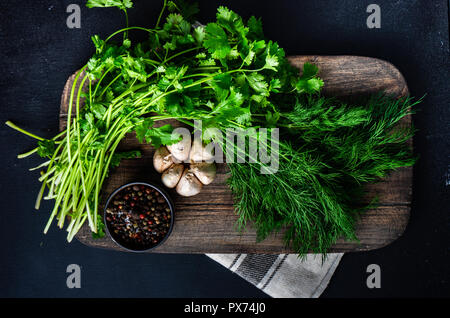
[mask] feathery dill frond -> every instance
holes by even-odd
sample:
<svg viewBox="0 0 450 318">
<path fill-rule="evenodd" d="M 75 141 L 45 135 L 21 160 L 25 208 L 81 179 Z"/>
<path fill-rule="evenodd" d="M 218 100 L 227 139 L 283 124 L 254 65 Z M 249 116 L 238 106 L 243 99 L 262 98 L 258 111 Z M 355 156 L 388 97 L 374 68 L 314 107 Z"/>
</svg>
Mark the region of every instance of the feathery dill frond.
<svg viewBox="0 0 450 318">
<path fill-rule="evenodd" d="M 239 216 L 238 225 L 245 227 L 248 221 L 252 221 L 257 229 L 258 240 L 262 240 L 275 231 L 285 229 L 284 239 L 302 258 L 307 252 L 325 253 L 341 237 L 350 240 L 357 240 L 355 232 L 355 223 L 359 214 L 370 206 L 366 202 L 364 206 L 362 200 L 365 193 L 364 186 L 370 182 L 376 182 L 396 168 L 412 165 L 415 161 L 410 148 L 406 142 L 413 134 L 414 128 L 398 125 L 401 119 L 412 113 L 412 109 L 419 101 L 413 102 L 410 97 L 398 100 L 377 94 L 369 99 L 365 105 L 351 105 L 338 100 L 309 95 L 302 101 L 298 100 L 293 110 L 284 114 L 281 122 L 283 139 L 279 141 L 279 168 L 275 174 L 260 174 L 260 163 L 230 164 L 230 175 L 228 182 L 235 198 L 235 207 Z"/>
</svg>

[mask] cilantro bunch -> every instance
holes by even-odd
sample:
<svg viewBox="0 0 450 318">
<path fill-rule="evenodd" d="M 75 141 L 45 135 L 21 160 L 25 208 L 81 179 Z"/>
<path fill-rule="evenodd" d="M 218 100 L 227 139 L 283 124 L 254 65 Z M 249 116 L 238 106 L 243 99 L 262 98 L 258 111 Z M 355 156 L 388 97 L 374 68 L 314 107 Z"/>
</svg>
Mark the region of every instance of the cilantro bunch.
<svg viewBox="0 0 450 318">
<path fill-rule="evenodd" d="M 270 151 L 278 151 L 279 171 L 274 174 L 259 174 L 262 163 L 251 158 L 252 154 L 235 151 L 235 156 L 253 159 L 253 163 L 231 164 L 228 182 L 234 195 L 240 225 L 244 228 L 249 220 L 257 227 L 259 240 L 283 228 L 287 229 L 285 239 L 301 256 L 310 250 L 323 253 L 341 236 L 355 240 L 354 223 L 360 207 L 354 204 L 363 193 L 362 184 L 375 181 L 392 169 L 413 164 L 413 159 L 405 141 L 412 136 L 412 130 L 395 128 L 399 120 L 410 113 L 412 100 L 396 101 L 380 95 L 360 105 L 351 105 L 319 95 L 324 82 L 317 76 L 317 67 L 306 62 L 301 75 L 288 62 L 284 51 L 277 43 L 265 38 L 261 20 L 253 17 L 245 21 L 239 15 L 225 7 L 218 7 L 215 21 L 204 26 L 191 23 L 198 7 L 183 1 L 164 1 L 162 10 L 154 28 L 128 26 L 127 10 L 134 5 L 130 0 L 87 0 L 87 7 L 117 7 L 125 13 L 126 27 L 115 32 L 105 39 L 95 36 L 91 37 L 97 51 L 77 74 L 71 90 L 67 126 L 63 132 L 49 140 L 34 135 L 8 122 L 10 126 L 39 140 L 38 147 L 18 157 L 24 157 L 36 152 L 47 160 L 35 169 L 44 169 L 40 178 L 42 185 L 36 204 L 37 209 L 42 198 L 56 201 L 45 229 L 56 219 L 61 229 L 67 221 L 68 242 L 87 221 L 93 233 L 101 234 L 103 226 L 98 210 L 101 187 L 111 168 L 117 166 L 122 158 L 139 157 L 139 152 L 117 153 L 116 148 L 125 135 L 134 131 L 140 142 L 147 142 L 156 147 L 172 144 L 181 140 L 170 125 L 157 125 L 160 120 L 175 119 L 192 126 L 194 120 L 202 120 L 203 129 L 214 127 L 223 132 L 229 128 L 242 129 L 264 127 L 280 127 L 280 142 Z M 128 35 L 130 31 L 147 33 L 147 40 L 133 44 Z M 204 142 L 221 142 L 214 135 L 202 134 Z M 256 133 L 249 138 L 260 139 Z"/>
</svg>

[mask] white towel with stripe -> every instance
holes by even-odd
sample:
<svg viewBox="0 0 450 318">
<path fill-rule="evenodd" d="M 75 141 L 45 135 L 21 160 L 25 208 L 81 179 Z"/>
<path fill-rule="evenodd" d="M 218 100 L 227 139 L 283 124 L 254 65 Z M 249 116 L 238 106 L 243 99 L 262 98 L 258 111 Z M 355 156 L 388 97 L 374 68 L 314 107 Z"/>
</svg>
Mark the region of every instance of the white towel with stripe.
<svg viewBox="0 0 450 318">
<path fill-rule="evenodd" d="M 299 259 L 296 254 L 281 254 L 277 255 L 263 254 L 205 254 L 209 257 L 229 269 L 254 285 L 270 296 L 276 298 L 316 298 L 320 296 L 327 286 L 344 253 L 332 253 L 327 255 L 327 258 L 323 261 L 321 255 L 313 254 L 308 254 L 304 260 Z"/>
</svg>

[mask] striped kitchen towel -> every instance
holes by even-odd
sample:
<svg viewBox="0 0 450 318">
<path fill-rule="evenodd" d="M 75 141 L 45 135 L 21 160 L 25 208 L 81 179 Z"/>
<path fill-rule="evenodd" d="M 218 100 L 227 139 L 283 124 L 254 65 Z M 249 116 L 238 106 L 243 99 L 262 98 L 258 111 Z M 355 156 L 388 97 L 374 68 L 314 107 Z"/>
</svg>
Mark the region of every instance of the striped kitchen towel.
<svg viewBox="0 0 450 318">
<path fill-rule="evenodd" d="M 205 254 L 209 257 L 229 269 L 254 285 L 270 296 L 276 298 L 316 298 L 320 296 L 327 286 L 329 281 L 338 265 L 343 253 L 333 253 L 328 255 L 323 263 L 321 255 L 313 254 L 308 254 L 305 260 L 300 260 L 296 254 L 282 254 L 278 255 L 260 254 Z"/>
</svg>

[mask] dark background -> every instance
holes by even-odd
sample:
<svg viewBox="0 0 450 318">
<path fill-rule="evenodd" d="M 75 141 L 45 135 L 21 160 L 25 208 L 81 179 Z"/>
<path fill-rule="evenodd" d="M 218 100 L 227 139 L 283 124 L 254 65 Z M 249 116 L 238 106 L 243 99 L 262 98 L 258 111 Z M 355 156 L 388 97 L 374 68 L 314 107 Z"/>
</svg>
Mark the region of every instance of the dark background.
<svg viewBox="0 0 450 318">
<path fill-rule="evenodd" d="M 449 30 L 447 0 L 371 1 L 356 0 L 298 1 L 279 0 L 275 1 L 209 1 L 200 1 L 201 13 L 198 21 L 207 22 L 213 19 L 218 4 L 225 4 L 246 18 L 253 14 L 262 17 L 266 35 L 284 47 L 289 55 L 304 54 L 346 54 L 376 57 L 392 62 L 404 74 L 413 96 L 427 95 L 419 113 L 413 119 L 419 131 L 414 140 L 415 151 L 421 156 L 414 170 L 413 203 L 410 222 L 404 235 L 392 244 L 379 250 L 361 253 L 349 253 L 344 256 L 323 297 L 394 297 L 449 296 L 450 160 Z M 39 189 L 38 174 L 26 170 L 40 162 L 38 157 L 17 160 L 16 155 L 34 147 L 34 141 L 2 125 L 0 129 L 1 164 L 0 203 L 0 296 L 7 297 L 267 297 L 264 293 L 203 255 L 161 255 L 124 253 L 89 248 L 75 241 L 68 245 L 65 232 L 53 227 L 47 235 L 42 234 L 52 204 L 46 203 L 38 212 L 33 209 L 35 197 Z M 86 9 L 82 0 L 55 1 L 1 1 L 0 6 L 0 123 L 10 120 L 46 138 L 57 133 L 60 96 L 67 77 L 84 64 L 93 52 L 90 36 L 97 33 L 103 38 L 124 25 L 122 13 L 115 9 Z M 141 1 L 135 3 L 135 9 L 129 10 L 131 25 L 153 26 L 162 1 Z M 66 266 L 73 263 L 82 266 L 82 289 L 66 288 Z M 371 290 L 366 287 L 366 267 L 373 263 L 381 265 L 382 289 Z M 68 29 L 66 25 L 66 8 L 71 2 L 81 5 L 81 29 Z M 381 29 L 367 29 L 366 24 L 366 7 L 374 2 L 381 6 Z"/>
</svg>

